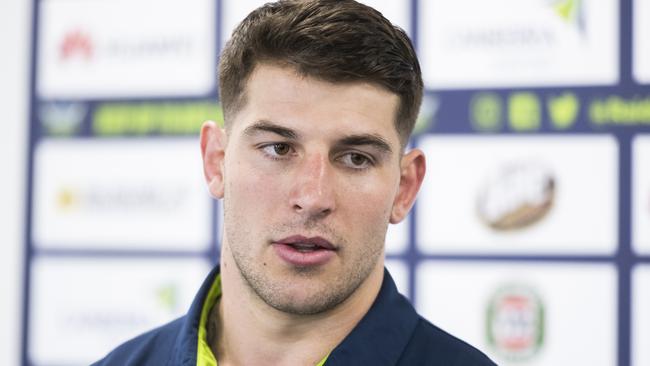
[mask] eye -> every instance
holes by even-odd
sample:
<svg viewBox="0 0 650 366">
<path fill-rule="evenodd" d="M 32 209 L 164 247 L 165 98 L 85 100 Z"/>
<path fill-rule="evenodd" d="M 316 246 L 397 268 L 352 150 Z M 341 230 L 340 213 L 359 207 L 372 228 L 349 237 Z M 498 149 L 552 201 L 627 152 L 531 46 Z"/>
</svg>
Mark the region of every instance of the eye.
<svg viewBox="0 0 650 366">
<path fill-rule="evenodd" d="M 272 157 L 281 157 L 285 156 L 291 152 L 291 147 L 289 144 L 283 143 L 274 143 L 262 147 L 263 152 L 268 155 Z"/>
<path fill-rule="evenodd" d="M 373 165 L 372 160 L 367 156 L 363 154 L 352 152 L 343 155 L 340 159 L 344 165 L 354 169 L 364 169 L 369 167 Z"/>
<path fill-rule="evenodd" d="M 289 154 L 290 149 L 289 145 L 282 143 L 278 143 L 273 145 L 272 145 L 274 152 L 278 155 L 282 156 L 287 154 L 288 152 Z"/>
</svg>

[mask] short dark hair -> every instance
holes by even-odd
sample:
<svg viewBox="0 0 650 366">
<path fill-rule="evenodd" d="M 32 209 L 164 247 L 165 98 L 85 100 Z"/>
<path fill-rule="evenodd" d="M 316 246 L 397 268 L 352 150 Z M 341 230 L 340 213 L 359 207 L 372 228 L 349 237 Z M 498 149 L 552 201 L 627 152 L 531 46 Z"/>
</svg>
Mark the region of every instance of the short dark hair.
<svg viewBox="0 0 650 366">
<path fill-rule="evenodd" d="M 406 33 L 400 28 L 394 25 L 374 9 L 352 0 L 287 0 L 266 4 L 250 13 L 236 28 L 221 55 L 219 70 L 220 99 L 223 107 L 225 123 L 246 103 L 245 85 L 255 66 L 262 62 L 292 67 L 300 74 L 331 82 L 370 82 L 398 95 L 400 100 L 395 123 L 402 145 L 405 145 L 413 129 L 421 103 L 423 86 L 420 68 L 415 51 Z"/>
</svg>

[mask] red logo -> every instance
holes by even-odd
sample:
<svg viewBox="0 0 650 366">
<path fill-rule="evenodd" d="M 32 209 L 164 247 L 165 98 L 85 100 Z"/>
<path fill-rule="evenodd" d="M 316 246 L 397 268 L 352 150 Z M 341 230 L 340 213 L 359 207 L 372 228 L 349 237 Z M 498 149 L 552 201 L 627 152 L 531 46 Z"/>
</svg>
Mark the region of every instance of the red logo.
<svg viewBox="0 0 650 366">
<path fill-rule="evenodd" d="M 487 312 L 487 339 L 490 346 L 502 356 L 511 361 L 519 361 L 529 359 L 539 351 L 544 344 L 545 322 L 544 307 L 540 299 L 533 289 L 523 285 L 509 285 L 499 289 L 490 300 Z"/>
<path fill-rule="evenodd" d="M 79 30 L 75 30 L 68 33 L 64 38 L 60 48 L 60 57 L 64 60 L 68 60 L 75 57 L 90 60 L 93 54 L 93 47 L 91 39 L 89 35 Z"/>
</svg>

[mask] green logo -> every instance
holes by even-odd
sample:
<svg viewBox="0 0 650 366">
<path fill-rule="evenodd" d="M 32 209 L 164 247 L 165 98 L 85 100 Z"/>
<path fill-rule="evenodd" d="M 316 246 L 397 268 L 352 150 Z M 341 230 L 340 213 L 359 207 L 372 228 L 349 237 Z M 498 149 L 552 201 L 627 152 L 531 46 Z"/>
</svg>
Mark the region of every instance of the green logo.
<svg viewBox="0 0 650 366">
<path fill-rule="evenodd" d="M 489 132 L 498 131 L 502 126 L 502 101 L 499 95 L 495 93 L 486 93 L 488 92 L 475 94 L 470 101 L 470 120 L 475 129 L 480 131 Z"/>
<path fill-rule="evenodd" d="M 579 0 L 558 0 L 553 4 L 556 14 L 565 21 L 569 22 L 575 18 L 580 8 L 579 4 Z"/>
<path fill-rule="evenodd" d="M 198 134 L 204 120 L 212 120 L 223 125 L 223 115 L 221 106 L 217 102 L 207 101 L 195 101 L 193 102 L 167 102 L 127 103 L 108 103 L 99 105 L 94 111 L 92 119 L 92 130 L 96 136 L 143 135 L 153 134 L 166 135 L 179 135 Z"/>
<path fill-rule="evenodd" d="M 520 92 L 511 94 L 509 100 L 508 112 L 510 124 L 513 130 L 518 131 L 531 131 L 539 129 L 541 122 L 541 109 L 539 100 L 535 94 L 526 92 Z"/>
<path fill-rule="evenodd" d="M 499 288 L 492 297 L 489 302 L 486 314 L 486 334 L 488 343 L 493 350 L 509 361 L 526 361 L 538 353 L 544 343 L 545 315 L 543 304 L 535 291 L 529 286 L 518 284 L 511 284 Z"/>
<path fill-rule="evenodd" d="M 585 26 L 584 6 L 582 4 L 581 0 L 554 0 L 550 3 L 555 12 L 562 20 L 568 24 L 575 26 L 579 31 L 584 32 L 586 27 Z"/>
<path fill-rule="evenodd" d="M 556 129 L 566 129 L 570 127 L 575 123 L 580 107 L 579 99 L 572 93 L 566 92 L 558 96 L 552 96 L 547 99 L 547 107 L 550 118 L 553 125 Z"/>
<path fill-rule="evenodd" d="M 588 104 L 588 115 L 591 123 L 597 126 L 605 125 L 626 126 L 642 126 L 650 125 L 650 96 L 636 96 L 629 98 L 625 98 L 621 96 L 612 95 L 607 97 L 593 100 Z"/>
<path fill-rule="evenodd" d="M 171 313 L 174 313 L 177 309 L 179 305 L 179 298 L 178 289 L 176 285 L 172 283 L 164 285 L 162 285 L 156 288 L 155 291 L 156 297 L 160 306 Z"/>
</svg>

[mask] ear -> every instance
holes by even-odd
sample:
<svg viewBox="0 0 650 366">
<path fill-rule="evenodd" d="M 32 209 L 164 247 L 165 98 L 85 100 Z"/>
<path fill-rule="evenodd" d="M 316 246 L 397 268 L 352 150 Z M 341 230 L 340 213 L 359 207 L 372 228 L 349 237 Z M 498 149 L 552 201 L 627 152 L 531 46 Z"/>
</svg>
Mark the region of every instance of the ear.
<svg viewBox="0 0 650 366">
<path fill-rule="evenodd" d="M 204 173 L 210 194 L 215 198 L 223 198 L 224 192 L 224 162 L 226 142 L 226 135 L 224 130 L 220 128 L 212 121 L 206 121 L 202 126 L 200 136 L 200 142 Z"/>
<path fill-rule="evenodd" d="M 426 165 L 424 153 L 418 149 L 413 149 L 402 157 L 400 170 L 401 169 L 399 189 L 393 204 L 390 219 L 390 223 L 394 224 L 398 223 L 404 219 L 413 205 L 417 194 L 423 181 L 426 169 Z"/>
</svg>

